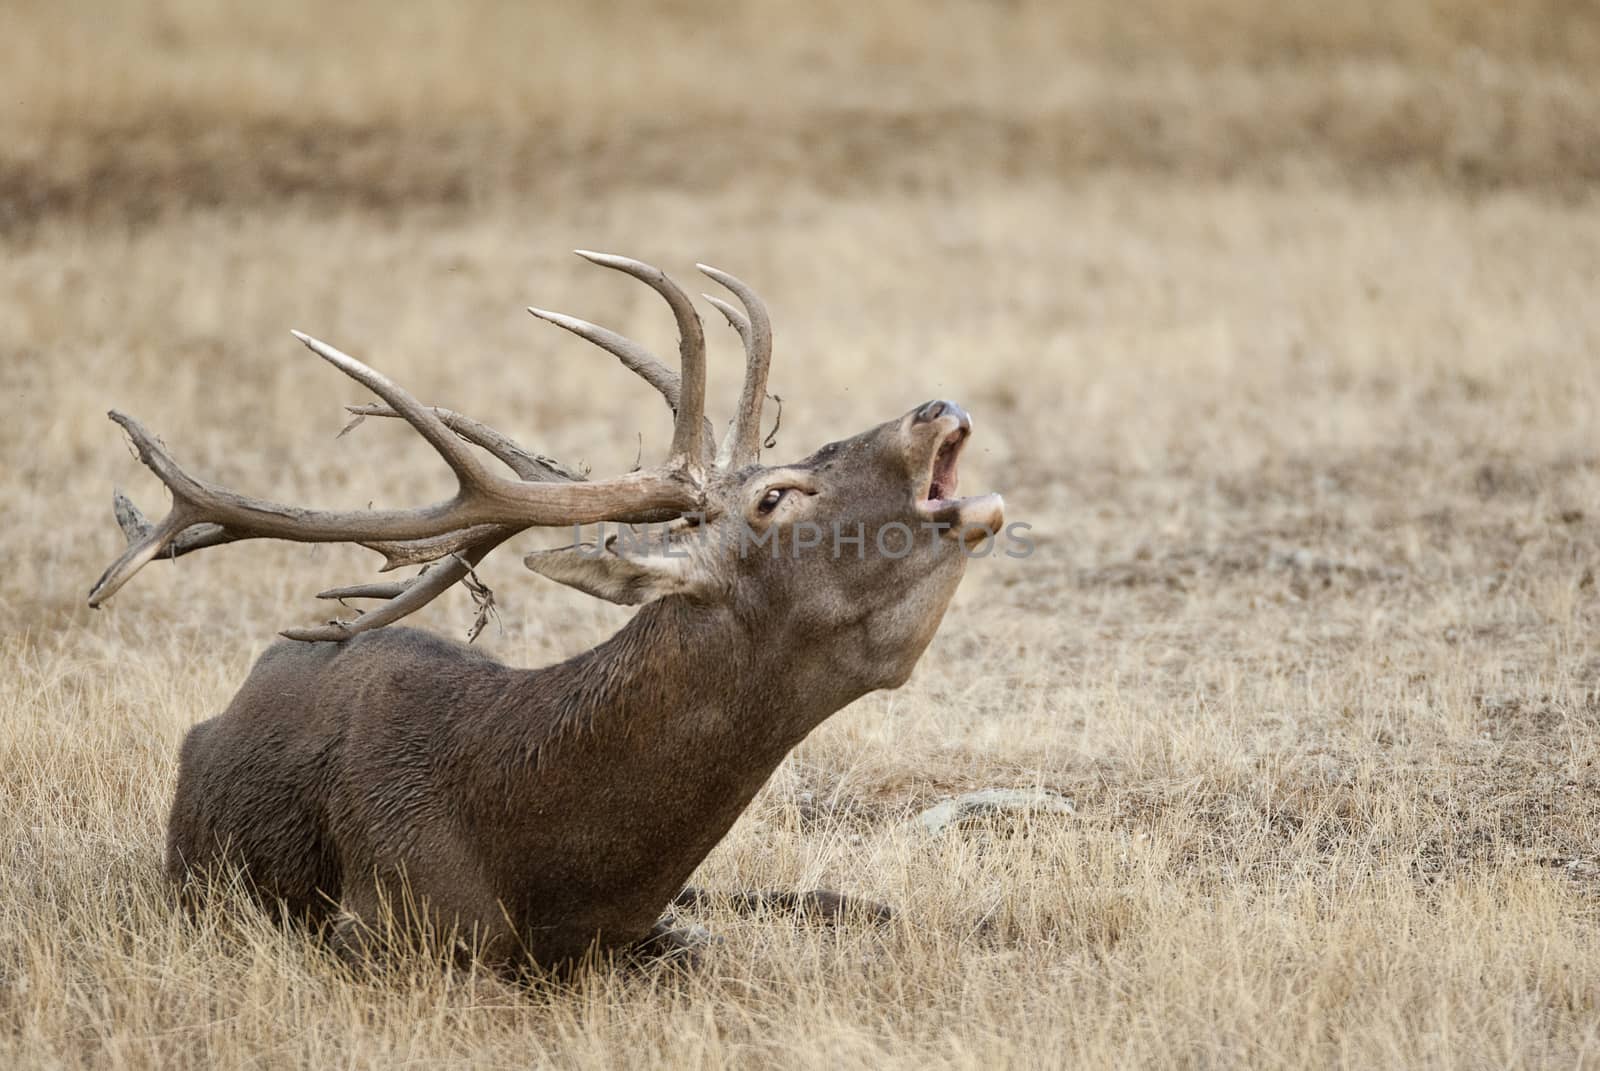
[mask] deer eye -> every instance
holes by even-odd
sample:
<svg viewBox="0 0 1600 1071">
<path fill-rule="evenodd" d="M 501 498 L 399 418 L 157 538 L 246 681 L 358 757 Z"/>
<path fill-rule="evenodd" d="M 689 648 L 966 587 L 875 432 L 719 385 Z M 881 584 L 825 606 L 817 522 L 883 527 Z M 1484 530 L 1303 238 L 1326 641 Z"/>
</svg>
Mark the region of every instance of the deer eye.
<svg viewBox="0 0 1600 1071">
<path fill-rule="evenodd" d="M 758 512 L 763 515 L 771 513 L 780 503 L 787 492 L 787 488 L 773 488 L 766 493 L 757 505 Z"/>
</svg>

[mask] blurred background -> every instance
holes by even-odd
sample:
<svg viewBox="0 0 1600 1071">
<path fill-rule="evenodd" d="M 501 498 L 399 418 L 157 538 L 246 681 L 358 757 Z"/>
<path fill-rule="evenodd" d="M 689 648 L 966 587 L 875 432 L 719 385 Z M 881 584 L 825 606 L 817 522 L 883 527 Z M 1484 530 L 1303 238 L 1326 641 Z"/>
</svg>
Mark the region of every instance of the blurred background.
<svg viewBox="0 0 1600 1071">
<path fill-rule="evenodd" d="M 8 234 L 68 216 L 137 224 L 165 212 L 271 204 L 332 210 L 480 209 L 509 199 L 538 200 L 548 215 L 582 214 L 607 192 L 689 190 L 706 197 L 889 190 L 950 199 L 1000 183 L 1073 181 L 1110 171 L 1208 183 L 1311 181 L 1363 185 L 1422 180 L 1469 192 L 1521 187 L 1574 197 L 1600 176 L 1594 92 L 1600 17 L 1587 0 L 1409 0 L 1403 3 L 1222 0 L 1038 3 L 1021 0 L 793 4 L 591 3 L 233 3 L 51 4 L 24 1 L 7 5 L 4 222 Z"/>
</svg>

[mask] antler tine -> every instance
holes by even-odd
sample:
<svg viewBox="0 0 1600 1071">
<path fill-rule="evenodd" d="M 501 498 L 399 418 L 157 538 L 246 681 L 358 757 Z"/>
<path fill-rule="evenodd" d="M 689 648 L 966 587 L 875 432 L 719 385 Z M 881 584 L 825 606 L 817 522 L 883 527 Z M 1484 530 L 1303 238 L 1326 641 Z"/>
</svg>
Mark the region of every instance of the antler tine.
<svg viewBox="0 0 1600 1071">
<path fill-rule="evenodd" d="M 319 592 L 318 598 L 368 597 L 389 599 L 384 605 L 348 621 L 336 620 L 321 626 L 285 629 L 279 633 L 287 639 L 302 641 L 342 641 L 362 632 L 380 628 L 411 614 L 433 600 L 468 575 L 487 554 L 516 532 L 504 530 L 460 553 L 451 555 L 410 580 L 384 585 L 367 585 Z"/>
<path fill-rule="evenodd" d="M 526 310 L 536 317 L 560 327 L 613 354 L 631 371 L 638 375 L 661 394 L 669 407 L 676 413 L 679 403 L 681 382 L 679 374 L 666 366 L 634 340 L 587 321 L 563 314 L 530 306 Z"/>
<path fill-rule="evenodd" d="M 662 395 L 669 408 L 677 414 L 681 391 L 681 378 L 678 372 L 666 366 L 636 341 L 585 320 L 548 310 L 530 306 L 526 310 L 536 317 L 562 328 L 614 355 L 631 371 L 638 375 Z M 708 463 L 713 436 L 708 420 L 703 420 L 702 463 Z"/>
<path fill-rule="evenodd" d="M 429 407 L 446 426 L 467 441 L 488 451 L 526 482 L 584 482 L 588 477 L 556 459 L 528 450 L 495 429 L 469 417 L 445 408 Z M 358 404 L 344 406 L 346 411 L 357 417 L 401 418 L 401 414 L 386 404 Z M 360 421 L 352 421 L 345 431 L 354 427 Z"/>
<path fill-rule="evenodd" d="M 705 366 L 705 344 L 703 328 L 698 314 L 688 296 L 660 269 L 631 258 L 576 249 L 577 254 L 595 264 L 625 273 L 647 284 L 666 300 L 674 315 L 679 332 L 680 364 L 680 389 L 670 455 L 674 462 L 696 469 L 704 464 L 707 444 L 704 428 Z"/>
<path fill-rule="evenodd" d="M 491 477 L 479 460 L 432 410 L 387 377 L 354 358 L 333 347 L 297 330 L 292 330 L 291 334 L 319 356 L 378 395 L 419 433 L 441 456 L 456 474 L 463 487 L 488 483 Z"/>
<path fill-rule="evenodd" d="M 411 587 L 413 578 L 403 580 L 352 585 L 324 590 L 316 594 L 315 598 L 327 600 L 342 600 L 351 598 L 392 599 L 398 597 Z"/>
<path fill-rule="evenodd" d="M 746 352 L 746 373 L 735 418 L 717 453 L 716 463 L 719 468 L 737 469 L 759 460 L 761 443 L 760 422 L 772 352 L 771 322 L 764 302 L 749 286 L 736 277 L 705 264 L 696 264 L 700 271 L 733 293 L 745 307 L 745 316 L 741 314 L 728 303 L 712 296 L 705 295 L 740 335 Z"/>
<path fill-rule="evenodd" d="M 740 336 L 747 346 L 750 329 L 750 322 L 744 314 L 729 303 L 712 295 L 703 293 L 702 297 L 722 314 L 726 321 Z M 713 465 L 716 469 L 725 471 L 730 469 L 738 422 L 734 419 L 729 421 L 727 428 L 716 450 Z"/>
<path fill-rule="evenodd" d="M 204 523 L 190 526 L 170 541 L 163 551 L 165 556 L 175 558 L 202 549 L 235 541 L 238 537 L 220 525 Z M 148 537 L 155 526 L 120 488 L 114 488 L 113 508 L 116 521 L 130 545 Z"/>
</svg>

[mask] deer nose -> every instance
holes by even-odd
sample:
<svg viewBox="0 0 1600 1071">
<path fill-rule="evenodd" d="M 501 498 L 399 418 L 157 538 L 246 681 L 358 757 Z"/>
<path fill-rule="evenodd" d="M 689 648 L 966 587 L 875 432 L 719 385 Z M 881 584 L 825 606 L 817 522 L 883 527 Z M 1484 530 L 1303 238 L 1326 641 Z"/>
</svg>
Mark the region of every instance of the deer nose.
<svg viewBox="0 0 1600 1071">
<path fill-rule="evenodd" d="M 932 400 L 916 410 L 913 417 L 913 424 L 931 422 L 947 415 L 955 416 L 961 430 L 970 430 L 972 426 L 971 416 L 960 406 L 949 400 Z"/>
</svg>

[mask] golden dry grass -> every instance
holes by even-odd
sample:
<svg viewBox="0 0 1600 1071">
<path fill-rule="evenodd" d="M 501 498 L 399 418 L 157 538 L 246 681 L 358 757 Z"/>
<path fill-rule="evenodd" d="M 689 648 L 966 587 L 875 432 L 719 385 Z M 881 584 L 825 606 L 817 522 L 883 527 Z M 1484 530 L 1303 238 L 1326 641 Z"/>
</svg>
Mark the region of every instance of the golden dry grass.
<svg viewBox="0 0 1600 1071">
<path fill-rule="evenodd" d="M 1600 259 L 1600 20 L 1586 3 L 1142 4 L 943 3 L 934 7 L 597 5 L 550 14 L 512 5 L 252 8 L 12 5 L 0 43 L 0 291 L 0 459 L 10 520 L 0 544 L 0 1066 L 1402 1066 L 1600 1066 Z M 667 347 L 669 326 L 654 300 L 563 253 L 577 245 L 629 251 L 679 271 L 704 258 L 757 282 L 779 321 L 780 457 L 944 394 L 977 414 L 963 485 L 999 489 L 1039 541 L 1033 558 L 978 562 L 911 684 L 858 702 L 800 747 L 696 879 L 713 888 L 830 885 L 893 902 L 901 921 L 887 932 L 801 930 L 785 919 L 703 918 L 728 941 L 687 981 L 598 971 L 549 992 L 418 965 L 396 981 L 354 982 L 314 945 L 241 907 L 182 923 L 157 877 L 164 818 L 181 733 L 223 704 L 277 627 L 315 618 L 310 592 L 371 572 L 370 555 L 252 544 L 151 567 L 103 613 L 83 608 L 84 591 L 117 549 L 107 494 L 119 482 L 153 510 L 161 497 L 100 414 L 112 404 L 140 415 L 198 470 L 256 492 L 328 504 L 424 501 L 449 485 L 427 452 L 391 426 L 331 439 L 353 390 L 287 338 L 299 326 L 368 358 L 427 397 L 482 417 L 559 456 L 616 472 L 667 432 L 666 414 L 628 374 L 520 312 L 528 302 L 584 313 Z M 564 657 L 604 637 L 625 613 L 534 582 L 507 552 L 487 568 L 504 616 L 479 642 L 523 665 Z M 901 819 L 951 791 L 989 785 L 1044 785 L 1076 799 L 1076 818 L 926 839 Z M 736 347 L 719 336 L 711 393 L 726 408 L 736 383 Z M 459 593 L 420 616 L 455 634 L 471 615 Z"/>
</svg>

